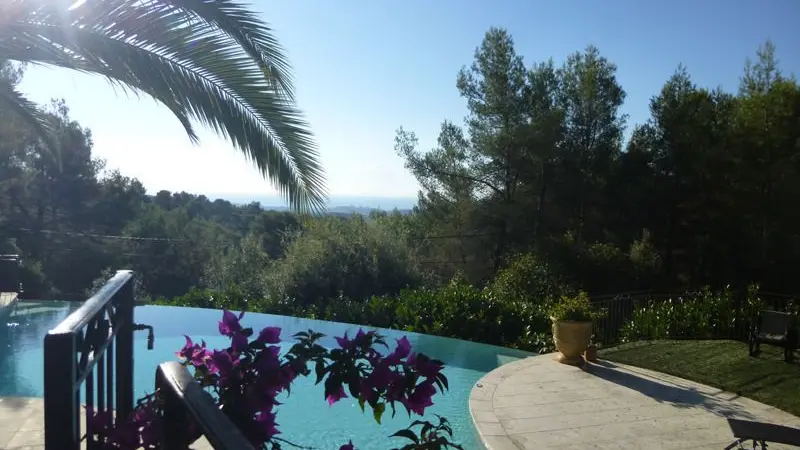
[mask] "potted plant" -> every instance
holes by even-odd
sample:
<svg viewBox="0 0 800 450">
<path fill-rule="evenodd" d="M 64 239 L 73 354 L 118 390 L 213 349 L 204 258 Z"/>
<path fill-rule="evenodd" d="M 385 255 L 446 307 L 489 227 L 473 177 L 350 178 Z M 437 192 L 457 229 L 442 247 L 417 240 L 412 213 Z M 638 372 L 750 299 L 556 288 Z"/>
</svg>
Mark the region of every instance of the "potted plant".
<svg viewBox="0 0 800 450">
<path fill-rule="evenodd" d="M 560 353 L 558 361 L 562 363 L 573 365 L 581 365 L 583 361 L 582 355 L 589 346 L 593 330 L 593 319 L 597 314 L 592 311 L 592 307 L 588 295 L 584 291 L 575 296 L 563 296 L 553 306 L 550 311 L 550 317 L 553 323 L 553 337 L 556 348 Z"/>
<path fill-rule="evenodd" d="M 597 354 L 597 346 L 595 342 L 595 336 L 592 334 L 589 344 L 587 348 L 584 352 L 584 359 L 589 362 L 596 362 L 598 357 Z"/>
</svg>

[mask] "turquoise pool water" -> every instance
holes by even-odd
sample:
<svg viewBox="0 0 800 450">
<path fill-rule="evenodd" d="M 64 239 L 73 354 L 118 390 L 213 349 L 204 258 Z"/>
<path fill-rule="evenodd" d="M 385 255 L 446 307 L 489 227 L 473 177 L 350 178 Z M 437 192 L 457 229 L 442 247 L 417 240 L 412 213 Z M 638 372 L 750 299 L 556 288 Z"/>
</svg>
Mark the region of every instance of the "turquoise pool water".
<svg viewBox="0 0 800 450">
<path fill-rule="evenodd" d="M 387 438 L 391 434 L 411 423 L 408 415 L 399 409 L 395 418 L 385 417 L 381 425 L 376 424 L 369 414 L 362 413 L 356 402 L 348 398 L 330 407 L 325 403 L 321 386 L 314 386 L 312 379 L 299 379 L 293 387 L 291 394 L 278 409 L 278 421 L 282 436 L 297 444 L 325 449 L 334 448 L 352 438 L 357 448 L 383 450 L 400 445 L 402 440 Z M 521 351 L 439 337 L 381 329 L 381 333 L 392 339 L 405 335 L 411 342 L 414 350 L 444 361 L 451 391 L 434 398 L 436 403 L 425 416 L 432 418 L 434 413 L 447 417 L 452 423 L 456 440 L 467 449 L 482 449 L 472 425 L 468 409 L 468 397 L 474 383 L 485 374 L 503 364 L 530 355 Z M 41 397 L 43 393 L 43 336 L 79 305 L 68 302 L 19 302 L 0 326 L 0 396 L 28 396 Z M 137 333 L 135 344 L 135 387 L 137 395 L 152 391 L 155 368 L 161 362 L 175 359 L 174 353 L 184 345 L 184 333 L 196 340 L 205 339 L 211 349 L 225 347 L 229 341 L 218 334 L 217 325 L 222 312 L 214 310 L 157 306 L 140 306 L 135 309 L 135 322 L 152 325 L 155 329 L 155 349 L 146 350 L 146 332 Z M 327 335 L 322 345 L 335 347 L 333 336 L 341 336 L 347 331 L 352 336 L 360 327 L 355 325 L 261 314 L 246 314 L 243 324 L 259 329 L 267 325 L 281 327 L 284 340 L 299 331 L 313 330 Z"/>
</svg>

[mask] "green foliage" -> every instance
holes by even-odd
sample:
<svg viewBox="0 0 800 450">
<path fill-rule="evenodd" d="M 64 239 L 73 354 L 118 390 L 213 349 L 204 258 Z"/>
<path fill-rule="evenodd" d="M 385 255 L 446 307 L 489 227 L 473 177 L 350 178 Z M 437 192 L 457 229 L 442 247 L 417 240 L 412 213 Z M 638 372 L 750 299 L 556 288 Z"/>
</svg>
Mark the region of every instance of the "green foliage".
<svg viewBox="0 0 800 450">
<path fill-rule="evenodd" d="M 563 291 L 569 291 L 564 282 L 552 272 L 548 264 L 529 252 L 512 258 L 510 262 L 496 276 L 489 286 L 494 295 L 498 298 L 519 301 L 525 301 L 537 304 L 544 304 L 559 296 Z"/>
<path fill-rule="evenodd" d="M 516 348 L 536 352 L 552 351 L 552 341 L 550 337 L 550 322 L 544 307 L 527 301 L 499 298 L 488 289 L 478 289 L 460 280 L 454 280 L 439 288 L 404 289 L 397 295 L 374 296 L 364 301 L 358 301 L 341 297 L 330 300 L 322 309 L 318 304 L 311 307 L 285 299 L 266 298 L 262 299 L 247 298 L 244 292 L 234 284 L 221 291 L 193 289 L 185 295 L 169 299 L 157 299 L 155 303 L 167 305 L 254 311 L 273 314 L 298 316 L 429 334 Z"/>
<path fill-rule="evenodd" d="M 557 321 L 591 321 L 599 318 L 602 314 L 593 307 L 586 292 L 580 292 L 576 295 L 563 295 L 553 303 L 549 310 L 549 315 Z"/>
<path fill-rule="evenodd" d="M 259 236 L 251 233 L 244 237 L 238 245 L 224 247 L 212 254 L 205 269 L 204 284 L 213 289 L 222 290 L 230 285 L 234 285 L 246 292 L 248 298 L 265 298 L 268 292 L 264 278 L 271 263 L 269 255 L 262 247 L 262 241 Z"/>
<path fill-rule="evenodd" d="M 0 39 L 3 43 L 0 59 L 58 66 L 104 76 L 118 86 L 147 95 L 160 102 L 175 115 L 193 142 L 198 142 L 195 123 L 203 124 L 238 148 L 277 189 L 290 205 L 302 211 L 323 209 L 325 202 L 325 178 L 313 137 L 302 115 L 295 107 L 290 67 L 271 29 L 250 9 L 235 2 L 174 3 L 162 0 L 135 3 L 128 0 L 90 0 L 77 3 L 18 0 Z M 13 80 L 0 78 L 0 102 L 5 110 L 13 112 L 50 145 L 51 156 L 61 151 L 59 132 L 48 115 L 31 102 L 17 89 Z M 141 29 L 141 22 L 148 22 L 149 28 Z"/>
<path fill-rule="evenodd" d="M 697 339 L 730 338 L 735 330 L 744 330 L 762 306 L 757 286 L 749 286 L 742 302 L 735 301 L 734 292 L 730 287 L 715 292 L 707 287 L 695 292 L 687 292 L 686 294 L 665 299 L 651 299 L 643 301 L 633 312 L 620 331 L 620 342 L 630 342 L 640 340 L 650 340 L 676 338 L 693 338 Z"/>
<path fill-rule="evenodd" d="M 267 275 L 267 286 L 271 297 L 289 301 L 298 306 L 324 308 L 326 302 L 338 297 L 360 300 L 366 299 L 374 295 L 395 294 L 405 288 L 418 286 L 422 281 L 421 272 L 417 270 L 411 251 L 402 239 L 391 229 L 378 222 L 369 221 L 360 216 L 353 216 L 345 219 L 333 217 L 313 219 L 306 222 L 302 231 L 296 233 L 286 247 L 284 256 L 272 264 Z"/>
</svg>

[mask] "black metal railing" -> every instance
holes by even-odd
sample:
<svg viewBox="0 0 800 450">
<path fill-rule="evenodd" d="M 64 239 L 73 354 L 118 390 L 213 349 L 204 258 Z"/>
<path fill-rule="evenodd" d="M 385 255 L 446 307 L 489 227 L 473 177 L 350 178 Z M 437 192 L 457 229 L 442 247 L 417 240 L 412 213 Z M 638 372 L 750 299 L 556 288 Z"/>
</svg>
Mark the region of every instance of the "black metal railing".
<svg viewBox="0 0 800 450">
<path fill-rule="evenodd" d="M 659 307 L 669 303 L 676 311 L 676 318 L 680 319 L 680 307 L 687 302 L 697 302 L 696 297 L 702 293 L 689 291 L 677 292 L 643 291 L 592 297 L 592 305 L 605 313 L 595 324 L 595 340 L 605 346 L 620 344 L 625 325 L 634 325 L 645 334 L 663 335 L 664 330 L 657 329 L 664 326 L 664 319 L 660 317 L 650 323 L 651 314 L 640 314 L 646 309 Z M 754 303 L 756 310 L 750 312 L 747 303 L 747 294 L 743 291 L 733 292 L 729 303 L 725 303 L 725 308 L 710 309 L 705 316 L 718 325 L 714 327 L 698 327 L 704 329 L 700 333 L 687 322 L 684 327 L 680 324 L 669 332 L 669 338 L 684 339 L 723 339 L 746 340 L 753 316 L 758 310 L 765 309 L 788 312 L 797 305 L 796 299 L 800 297 L 793 295 L 759 292 Z M 673 319 L 673 323 L 682 321 Z"/>
<path fill-rule="evenodd" d="M 147 347 L 153 348 L 154 335 L 152 326 L 134 323 L 134 287 L 133 272 L 120 270 L 95 294 L 47 335 L 44 340 L 44 378 L 45 450 L 79 450 L 84 437 L 98 435 L 100 439 L 86 439 L 86 449 L 91 450 L 102 448 L 104 430 L 94 430 L 85 415 L 96 411 L 113 411 L 116 419 L 129 417 L 134 408 L 133 366 L 133 332 L 148 330 Z M 196 424 L 199 431 L 216 450 L 253 450 L 252 446 L 221 410 L 216 407 L 210 395 L 195 381 L 186 368 L 175 362 L 161 363 L 156 372 L 156 387 L 164 401 L 165 433 L 162 446 L 165 450 L 186 449 L 186 436 L 177 430 L 189 430 L 189 422 Z M 83 415 L 81 409 L 81 390 L 86 407 Z M 86 425 L 85 434 L 81 433 L 81 421 Z"/>
<path fill-rule="evenodd" d="M 158 367 L 156 377 L 156 388 L 160 393 L 164 402 L 164 425 L 163 450 L 183 450 L 187 448 L 187 435 L 178 430 L 191 430 L 190 423 L 197 425 L 198 435 L 202 434 L 213 448 L 219 450 L 255 450 L 251 444 L 225 414 L 217 408 L 210 394 L 197 383 L 187 369 L 177 362 L 165 362 Z"/>
<path fill-rule="evenodd" d="M 102 288 L 54 329 L 47 334 L 44 341 L 44 368 L 45 450 L 77 450 L 81 448 L 81 387 L 84 386 L 84 399 L 87 411 L 116 411 L 116 417 L 128 417 L 134 407 L 133 368 L 133 334 L 134 330 L 133 315 L 134 304 L 133 273 L 127 270 L 118 272 Z M 91 436 L 94 431 L 90 427 L 91 421 L 87 421 L 86 433 Z M 87 439 L 87 446 L 89 450 L 99 445 Z"/>
<path fill-rule="evenodd" d="M 20 278 L 20 269 L 21 261 L 18 254 L 0 254 L 0 292 L 14 292 L 18 293 L 21 291 Z"/>
</svg>

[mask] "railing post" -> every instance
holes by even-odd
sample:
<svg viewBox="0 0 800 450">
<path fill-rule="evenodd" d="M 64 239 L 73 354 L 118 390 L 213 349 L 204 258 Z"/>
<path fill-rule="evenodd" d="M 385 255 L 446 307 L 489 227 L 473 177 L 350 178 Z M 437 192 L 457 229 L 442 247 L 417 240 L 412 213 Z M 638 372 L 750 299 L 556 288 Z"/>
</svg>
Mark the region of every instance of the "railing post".
<svg viewBox="0 0 800 450">
<path fill-rule="evenodd" d="M 134 401 L 133 376 L 134 360 L 133 338 L 134 288 L 133 277 L 132 276 L 117 293 L 116 313 L 120 326 L 116 339 L 116 394 L 117 418 L 127 418 L 133 409 Z"/>
<path fill-rule="evenodd" d="M 163 433 L 161 437 L 161 441 L 164 450 L 176 450 L 188 447 L 185 432 L 189 424 L 189 414 L 186 408 L 180 402 L 175 391 L 165 378 L 166 375 L 160 367 L 156 371 L 156 391 L 161 393 L 164 404 L 164 419 Z"/>
<path fill-rule="evenodd" d="M 44 384 L 45 448 L 52 449 L 79 450 L 81 438 L 80 429 L 79 392 L 75 386 L 77 376 L 76 369 L 76 337 L 74 333 L 47 334 L 44 341 Z"/>
</svg>

